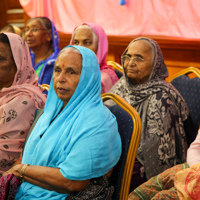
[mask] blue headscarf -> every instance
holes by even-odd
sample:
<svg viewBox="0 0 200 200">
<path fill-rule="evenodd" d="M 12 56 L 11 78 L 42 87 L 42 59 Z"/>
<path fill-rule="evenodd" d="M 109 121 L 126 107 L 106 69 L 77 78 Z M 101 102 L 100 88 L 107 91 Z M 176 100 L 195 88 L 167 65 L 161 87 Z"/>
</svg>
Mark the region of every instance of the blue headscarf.
<svg viewBox="0 0 200 200">
<path fill-rule="evenodd" d="M 49 57 L 49 58 L 44 60 L 40 62 L 35 65 L 34 66 L 35 60 L 35 55 L 33 51 L 31 50 L 30 49 L 31 54 L 31 58 L 34 70 L 36 70 L 43 64 L 44 64 L 38 78 L 39 78 L 38 83 L 41 84 L 50 84 L 50 81 L 52 76 L 54 64 L 58 55 L 60 51 L 59 44 L 59 35 L 52 21 L 48 18 L 51 23 L 52 42 L 53 48 L 53 52 Z"/>
<path fill-rule="evenodd" d="M 95 54 L 90 49 L 79 46 L 69 46 L 65 48 L 75 48 L 82 54 L 82 69 L 80 79 L 77 87 L 72 97 L 59 115 L 58 115 L 64 104 L 57 96 L 54 89 L 52 79 L 51 82 L 49 92 L 45 106 L 44 112 L 39 119 L 30 136 L 26 144 L 23 155 L 22 162 L 24 164 L 38 165 L 59 168 L 64 177 L 71 180 L 84 180 L 99 177 L 109 172 L 111 168 L 115 166 L 120 157 L 121 151 L 121 140 L 119 135 L 115 116 L 103 105 L 101 97 L 101 81 L 100 68 Z M 27 182 L 22 183 L 18 192 L 17 197 L 20 197 L 26 194 L 31 195 L 31 199 L 46 199 L 56 195 L 58 198 L 54 199 L 65 199 L 68 194 L 60 194 L 56 192 L 47 190 L 33 185 Z"/>
</svg>

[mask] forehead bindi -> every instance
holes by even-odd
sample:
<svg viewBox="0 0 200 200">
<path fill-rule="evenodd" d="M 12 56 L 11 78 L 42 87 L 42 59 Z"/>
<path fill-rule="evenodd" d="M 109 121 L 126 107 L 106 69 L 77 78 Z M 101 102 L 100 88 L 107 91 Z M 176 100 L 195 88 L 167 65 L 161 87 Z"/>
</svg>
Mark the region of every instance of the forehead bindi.
<svg viewBox="0 0 200 200">
<path fill-rule="evenodd" d="M 59 67 L 63 69 L 65 68 L 67 69 L 69 67 L 73 67 L 73 68 L 80 65 L 82 66 L 82 56 L 78 53 L 74 51 L 69 48 L 70 49 L 67 49 L 60 53 L 60 54 L 57 59 L 55 66 Z"/>
</svg>

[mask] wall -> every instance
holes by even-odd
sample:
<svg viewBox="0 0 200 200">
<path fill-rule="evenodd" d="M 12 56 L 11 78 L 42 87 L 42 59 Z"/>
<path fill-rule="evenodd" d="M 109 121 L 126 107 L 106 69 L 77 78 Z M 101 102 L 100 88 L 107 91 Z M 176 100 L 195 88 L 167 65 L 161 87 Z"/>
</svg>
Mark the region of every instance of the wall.
<svg viewBox="0 0 200 200">
<path fill-rule="evenodd" d="M 0 0 L 0 19 L 1 17 L 0 24 L 0 29 L 4 27 L 4 26 L 8 24 L 12 24 L 18 26 L 18 27 L 23 28 L 24 26 L 24 11 L 21 6 L 18 0 Z"/>
<path fill-rule="evenodd" d="M 200 68 L 200 40 L 190 39 L 184 39 L 172 37 L 162 36 L 147 36 L 157 41 L 160 46 L 162 50 L 165 61 L 169 71 L 169 77 L 170 77 L 177 72 L 183 69 L 191 66 Z M 0 25 L 0 29 L 8 23 L 13 23 L 17 25 L 22 28 L 24 24 L 30 17 L 24 13 L 24 12 L 18 0 L 0 0 L 0 18 L 1 16 Z M 107 59 L 115 61 L 120 63 L 120 59 L 121 55 L 127 46 L 136 36 L 108 36 L 109 44 L 109 53 Z M 68 45 L 72 34 L 65 34 L 60 32 L 60 47 L 62 48 Z"/>
</svg>

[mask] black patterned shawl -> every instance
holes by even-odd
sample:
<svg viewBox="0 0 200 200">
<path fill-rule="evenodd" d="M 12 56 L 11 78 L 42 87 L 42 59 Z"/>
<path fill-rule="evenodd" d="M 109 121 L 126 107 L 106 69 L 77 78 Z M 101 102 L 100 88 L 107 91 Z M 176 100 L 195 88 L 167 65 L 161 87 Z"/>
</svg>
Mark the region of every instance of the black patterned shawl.
<svg viewBox="0 0 200 200">
<path fill-rule="evenodd" d="M 154 54 L 152 70 L 149 77 L 148 81 L 139 85 L 133 85 L 124 72 L 123 76 L 113 87 L 110 92 L 117 94 L 124 99 L 137 110 L 141 118 L 142 124 L 142 129 L 139 147 L 137 153 L 137 160 L 141 162 L 145 169 L 146 176 L 148 179 L 175 165 L 186 161 L 186 155 L 187 147 L 186 134 L 184 128 L 184 121 L 187 120 L 189 113 L 186 103 L 177 90 L 169 83 L 164 80 L 168 75 L 168 71 L 160 48 L 155 41 L 147 38 L 139 38 L 132 41 L 131 43 L 140 40 L 146 40 L 153 48 Z M 127 53 L 128 47 L 123 54 Z M 111 101 L 107 104 L 111 105 Z"/>
</svg>

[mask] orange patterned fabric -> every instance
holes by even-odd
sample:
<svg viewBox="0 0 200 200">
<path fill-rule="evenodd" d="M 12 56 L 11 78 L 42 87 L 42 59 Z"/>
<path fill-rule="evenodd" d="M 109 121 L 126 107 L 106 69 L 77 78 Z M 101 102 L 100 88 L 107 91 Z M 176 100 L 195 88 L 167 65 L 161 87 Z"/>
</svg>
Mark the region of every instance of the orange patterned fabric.
<svg viewBox="0 0 200 200">
<path fill-rule="evenodd" d="M 182 170 L 177 173 L 175 179 L 175 187 L 177 188 L 177 192 L 180 200 L 199 200 L 200 198 L 200 163 L 198 164 L 196 164 L 187 169 Z"/>
<path fill-rule="evenodd" d="M 170 175 L 175 174 L 181 170 L 186 168 L 189 167 L 187 163 L 182 163 L 184 164 L 177 165 L 173 167 L 166 170 L 162 173 L 157 176 L 154 177 L 149 180 L 141 185 L 132 192 L 130 194 L 128 200 L 156 200 L 179 199 L 178 196 L 177 192 L 175 187 L 169 188 L 171 189 L 166 189 L 162 183 L 162 181 L 166 176 Z"/>
</svg>

